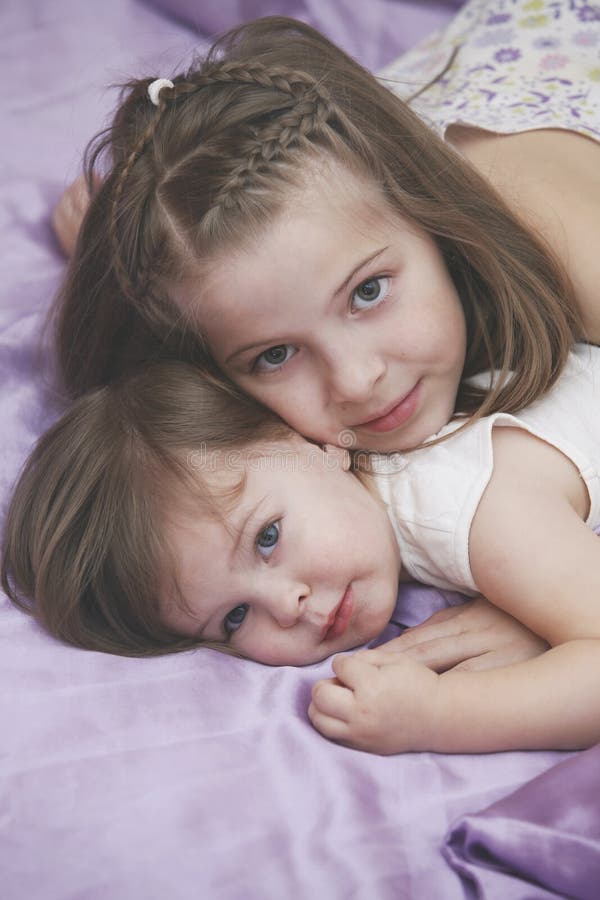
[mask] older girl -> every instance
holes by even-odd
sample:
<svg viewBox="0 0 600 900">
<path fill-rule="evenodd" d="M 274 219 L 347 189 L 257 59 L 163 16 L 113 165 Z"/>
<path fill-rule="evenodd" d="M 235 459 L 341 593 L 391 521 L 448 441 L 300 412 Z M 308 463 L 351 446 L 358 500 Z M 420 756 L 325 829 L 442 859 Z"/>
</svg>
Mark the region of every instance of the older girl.
<svg viewBox="0 0 600 900">
<path fill-rule="evenodd" d="M 416 99 L 429 118 L 437 107 L 446 143 L 386 87 L 309 27 L 284 19 L 260 19 L 225 36 L 203 62 L 175 78 L 132 82 L 111 129 L 90 154 L 90 171 L 95 172 L 103 150 L 108 153 L 104 181 L 95 193 L 58 307 L 58 350 L 67 388 L 76 394 L 150 355 L 177 355 L 220 373 L 275 410 L 301 433 L 319 440 L 385 451 L 415 447 L 455 414 L 518 409 L 546 390 L 557 376 L 573 339 L 600 340 L 595 245 L 598 238 L 598 98 L 593 66 L 600 26 L 594 7 L 575 3 L 487 3 L 471 0 L 452 25 L 441 47 L 458 47 L 447 73 L 435 86 L 435 103 L 425 104 L 430 87 Z M 500 129 L 507 130 L 513 108 L 519 134 L 504 136 L 472 128 L 488 87 L 483 81 L 478 105 L 471 96 L 447 111 L 450 89 L 467 71 L 476 86 L 481 68 L 493 70 L 497 98 L 480 120 L 489 129 L 493 105 Z M 501 22 L 505 40 L 533 33 L 540 47 L 561 41 L 573 57 L 557 76 L 542 49 L 529 64 L 525 49 L 501 53 L 490 42 Z M 510 385 L 473 388 L 467 378 L 486 367 L 515 373 Z M 392 87 L 403 78 L 412 90 L 424 86 L 410 59 L 394 69 Z M 516 97 L 520 61 L 532 68 L 524 97 Z M 545 85 L 547 103 L 526 101 L 538 82 Z M 480 59 L 487 45 L 490 58 L 487 68 Z"/>
</svg>

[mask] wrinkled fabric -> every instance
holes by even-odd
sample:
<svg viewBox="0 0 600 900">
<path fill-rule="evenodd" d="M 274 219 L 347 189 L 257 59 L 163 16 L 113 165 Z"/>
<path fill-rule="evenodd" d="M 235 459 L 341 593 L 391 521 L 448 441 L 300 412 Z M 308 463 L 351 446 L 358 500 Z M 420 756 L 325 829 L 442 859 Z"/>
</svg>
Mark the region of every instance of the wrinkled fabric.
<svg viewBox="0 0 600 900">
<path fill-rule="evenodd" d="M 573 897 L 579 900 L 598 900 L 600 885 L 600 745 L 556 766 L 481 813 L 462 818 L 450 832 L 445 853 L 447 858 L 473 888 L 475 897 L 530 898 Z"/>
<path fill-rule="evenodd" d="M 149 0 L 154 7 L 195 28 L 202 34 L 218 33 L 254 18 L 269 15 L 287 15 L 303 21 L 321 31 L 371 70 L 376 70 L 390 62 L 397 55 L 415 44 L 421 38 L 444 24 L 452 11 L 460 7 L 463 0 L 370 0 L 366 3 L 355 0 L 233 0 L 224 0 L 218 3 L 208 3 L 201 0 Z"/>
<path fill-rule="evenodd" d="M 587 800 L 588 820 L 579 819 L 582 855 L 598 851 L 597 814 L 585 777 L 575 780 L 580 756 L 550 752 L 452 756 L 424 753 L 384 758 L 357 752 L 327 742 L 312 729 L 306 714 L 312 684 L 331 673 L 330 661 L 304 668 L 272 668 L 205 650 L 146 660 L 124 659 L 63 646 L 1 597 L 0 610 L 0 895 L 7 900 L 165 900 L 270 900 L 439 898 L 459 900 L 469 895 L 473 869 L 486 879 L 484 896 L 504 897 L 505 875 L 475 862 L 465 875 L 456 853 L 449 865 L 442 853 L 445 836 L 459 819 L 472 818 L 531 782 L 531 791 L 516 802 L 522 822 L 529 822 L 540 801 L 534 778 L 555 772 L 564 789 L 562 822 L 550 822 L 550 838 L 568 835 L 569 804 Z M 4 510 L 12 484 L 34 440 L 61 411 L 44 328 L 49 304 L 65 271 L 51 231 L 50 212 L 65 185 L 78 173 L 84 144 L 106 121 L 118 94 L 111 86 L 135 75 L 164 75 L 180 68 L 205 41 L 195 32 L 138 0 L 106 0 L 100 5 L 70 0 L 9 0 L 0 6 L 0 50 L 5 88 L 0 94 L 1 121 L 0 212 L 2 275 L 0 282 L 0 420 L 2 424 L 0 487 Z M 457 598 L 428 588 L 403 588 L 394 620 L 410 626 Z M 348 26 L 364 43 L 363 62 L 380 51 L 370 43 L 368 4 L 356 4 Z M 542 856 L 539 864 L 553 884 L 555 860 Z M 395 51 L 418 36 L 402 28 Z M 574 764 L 562 774 L 551 767 L 563 759 Z M 490 823 L 497 844 L 503 830 Z M 383 637 L 397 635 L 398 626 L 390 626 Z M 530 884 L 515 874 L 517 887 Z"/>
</svg>

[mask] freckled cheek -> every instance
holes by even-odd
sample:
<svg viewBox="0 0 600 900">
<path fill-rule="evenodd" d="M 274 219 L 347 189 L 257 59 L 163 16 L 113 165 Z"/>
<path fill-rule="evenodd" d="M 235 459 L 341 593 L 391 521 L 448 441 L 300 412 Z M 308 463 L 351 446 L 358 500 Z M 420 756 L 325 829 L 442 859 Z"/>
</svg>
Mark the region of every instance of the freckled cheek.
<svg viewBox="0 0 600 900">
<path fill-rule="evenodd" d="M 430 360 L 440 362 L 450 362 L 462 360 L 464 356 L 466 340 L 466 326 L 463 312 L 458 299 L 455 304 L 449 297 L 444 302 L 436 298 L 429 306 L 428 311 L 414 320 L 412 333 L 408 339 L 414 348 L 420 348 L 420 352 Z"/>
<path fill-rule="evenodd" d="M 311 379 L 305 379 L 301 373 L 297 377 L 286 379 L 286 385 L 280 383 L 267 390 L 256 390 L 256 398 L 269 407 L 298 431 L 308 437 L 314 437 L 318 439 L 325 439 L 323 429 L 327 422 L 329 417 L 323 401 L 325 387 L 320 387 Z"/>
</svg>

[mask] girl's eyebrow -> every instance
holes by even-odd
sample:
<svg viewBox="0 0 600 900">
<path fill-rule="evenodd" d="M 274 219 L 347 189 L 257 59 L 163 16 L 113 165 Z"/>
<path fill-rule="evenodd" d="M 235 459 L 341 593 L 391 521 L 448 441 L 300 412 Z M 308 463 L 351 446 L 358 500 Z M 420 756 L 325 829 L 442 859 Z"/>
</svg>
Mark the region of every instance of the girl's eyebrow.
<svg viewBox="0 0 600 900">
<path fill-rule="evenodd" d="M 343 292 L 359 271 L 364 267 L 375 260 L 389 248 L 389 244 L 377 250 L 359 262 L 334 292 L 332 296 L 334 298 Z M 254 349 L 264 346 L 274 346 L 278 340 L 274 338 L 252 343 L 236 350 L 226 358 L 224 364 L 229 364 L 234 358 Z"/>
<path fill-rule="evenodd" d="M 389 248 L 389 245 L 379 249 L 361 261 L 346 278 L 334 293 L 334 297 L 336 297 L 345 290 L 359 271 L 364 267 L 375 260 Z"/>
</svg>

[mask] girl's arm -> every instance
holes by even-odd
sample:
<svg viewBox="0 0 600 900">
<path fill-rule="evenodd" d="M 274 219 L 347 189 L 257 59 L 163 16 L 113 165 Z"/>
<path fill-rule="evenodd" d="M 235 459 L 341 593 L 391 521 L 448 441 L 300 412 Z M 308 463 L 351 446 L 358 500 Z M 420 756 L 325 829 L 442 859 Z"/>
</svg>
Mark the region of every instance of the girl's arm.
<svg viewBox="0 0 600 900">
<path fill-rule="evenodd" d="M 381 645 L 378 649 L 391 655 L 402 653 L 438 672 L 456 669 L 467 671 L 481 671 L 523 661 L 536 656 L 548 649 L 548 643 L 516 619 L 482 597 L 476 598 L 438 611 L 420 624 L 406 629 L 401 635 Z"/>
<path fill-rule="evenodd" d="M 500 669 L 482 672 L 450 671 L 440 675 L 404 656 L 394 660 L 377 649 L 334 660 L 335 679 L 316 684 L 309 713 L 314 725 L 328 737 L 359 748 L 384 753 L 417 750 L 476 752 L 515 749 L 576 749 L 600 740 L 600 540 L 584 523 L 589 501 L 586 488 L 573 464 L 556 449 L 518 429 L 497 427 L 494 431 L 494 473 L 480 503 L 470 534 L 471 567 L 476 584 L 490 599 L 546 639 L 552 648 L 537 658 Z"/>
<path fill-rule="evenodd" d="M 357 749 L 383 754 L 413 751 L 472 753 L 535 749 L 578 749 L 600 742 L 600 640 L 577 640 L 560 645 L 531 660 L 504 668 L 477 672 L 450 671 L 440 675 L 403 655 L 393 658 L 376 650 L 363 651 L 353 655 L 335 657 L 333 665 L 336 678 L 317 682 L 308 714 L 313 724 L 324 736 Z"/>
</svg>

